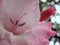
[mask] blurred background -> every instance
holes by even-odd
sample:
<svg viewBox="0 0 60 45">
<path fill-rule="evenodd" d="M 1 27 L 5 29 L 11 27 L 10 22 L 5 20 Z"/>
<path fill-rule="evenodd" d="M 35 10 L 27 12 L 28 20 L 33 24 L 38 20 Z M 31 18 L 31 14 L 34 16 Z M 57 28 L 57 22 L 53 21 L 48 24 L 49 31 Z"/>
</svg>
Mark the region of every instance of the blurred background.
<svg viewBox="0 0 60 45">
<path fill-rule="evenodd" d="M 46 20 L 45 21 L 53 22 L 52 23 L 52 29 L 56 31 L 58 33 L 53 37 L 52 37 L 49 39 L 50 41 L 49 45 L 60 45 L 60 0 L 39 0 L 40 4 L 39 2 L 40 10 L 42 12 L 47 10 L 51 13 L 53 11 L 54 11 L 54 13 L 49 15 L 51 16 Z M 51 11 L 50 9 L 55 9 L 53 10 Z M 49 14 L 48 12 L 47 14 Z M 53 7 L 55 8 L 52 8 Z"/>
</svg>

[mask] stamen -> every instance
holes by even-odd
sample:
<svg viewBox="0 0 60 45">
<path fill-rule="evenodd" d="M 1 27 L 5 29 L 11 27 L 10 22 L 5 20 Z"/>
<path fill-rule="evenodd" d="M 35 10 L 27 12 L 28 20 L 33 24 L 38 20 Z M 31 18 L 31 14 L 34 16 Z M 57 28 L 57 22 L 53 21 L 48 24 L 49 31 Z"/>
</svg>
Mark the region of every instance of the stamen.
<svg viewBox="0 0 60 45">
<path fill-rule="evenodd" d="M 15 25 L 19 24 L 18 23 L 18 20 L 17 20 Z"/>
<path fill-rule="evenodd" d="M 21 23 L 23 24 L 19 24 L 18 26 L 22 26 L 26 24 L 27 23 Z"/>
<path fill-rule="evenodd" d="M 14 24 L 12 20 L 10 18 L 10 22 L 13 24 Z"/>
</svg>

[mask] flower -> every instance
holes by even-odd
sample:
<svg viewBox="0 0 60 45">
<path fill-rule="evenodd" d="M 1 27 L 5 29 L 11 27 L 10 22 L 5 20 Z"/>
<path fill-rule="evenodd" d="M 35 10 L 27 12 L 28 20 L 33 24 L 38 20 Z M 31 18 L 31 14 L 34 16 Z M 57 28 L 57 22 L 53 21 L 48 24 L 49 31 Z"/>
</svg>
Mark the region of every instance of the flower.
<svg viewBox="0 0 60 45">
<path fill-rule="evenodd" d="M 38 6 L 39 3 L 38 2 L 40 1 L 36 0 L 3 0 L 5 1 L 1 4 L 3 4 L 1 9 L 0 12 L 0 21 L 3 23 L 0 23 L 1 24 L 0 27 L 1 27 L 0 30 L 0 45 L 48 45 L 49 41 L 48 40 L 50 37 L 55 35 L 55 32 L 51 30 L 51 23 L 45 23 L 47 22 L 42 23 L 44 22 L 39 22 L 40 14 L 39 7 L 38 9 L 39 5 Z"/>
<path fill-rule="evenodd" d="M 53 6 L 49 7 L 48 9 L 41 12 L 41 16 L 40 21 L 43 21 L 48 19 L 51 15 L 55 13 L 55 7 Z"/>
</svg>

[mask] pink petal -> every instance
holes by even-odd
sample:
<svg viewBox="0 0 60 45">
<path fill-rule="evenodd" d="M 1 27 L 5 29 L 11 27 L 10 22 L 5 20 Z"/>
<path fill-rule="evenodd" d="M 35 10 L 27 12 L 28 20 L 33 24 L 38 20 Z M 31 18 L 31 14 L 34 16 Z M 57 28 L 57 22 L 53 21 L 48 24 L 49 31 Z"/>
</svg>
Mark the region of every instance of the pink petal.
<svg viewBox="0 0 60 45">
<path fill-rule="evenodd" d="M 46 26 L 50 28 L 52 27 L 52 23 L 50 22 L 38 22 L 38 25 L 42 26 Z"/>
<path fill-rule="evenodd" d="M 33 29 L 26 32 L 24 33 L 26 33 L 25 40 L 29 43 L 27 44 L 34 45 L 40 45 L 38 44 L 43 45 L 45 44 L 46 45 L 50 44 L 49 43 L 48 39 L 53 36 L 55 36 L 56 32 L 52 30 L 50 29 L 52 28 L 47 27 L 43 25 L 44 26 L 39 26 L 39 25 L 33 28 Z M 29 40 L 29 41 L 28 42 L 28 40 Z M 36 41 L 37 41 L 37 42 L 36 43 Z"/>
</svg>

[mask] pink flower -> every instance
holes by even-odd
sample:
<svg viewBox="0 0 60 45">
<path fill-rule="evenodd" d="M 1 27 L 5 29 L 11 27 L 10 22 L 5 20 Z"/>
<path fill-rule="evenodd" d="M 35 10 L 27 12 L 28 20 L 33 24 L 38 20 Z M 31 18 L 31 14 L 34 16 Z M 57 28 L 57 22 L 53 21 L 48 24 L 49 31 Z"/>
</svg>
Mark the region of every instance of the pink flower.
<svg viewBox="0 0 60 45">
<path fill-rule="evenodd" d="M 0 8 L 0 22 L 3 22 L 1 23 L 0 24 L 0 45 L 48 45 L 49 44 L 49 40 L 48 40 L 50 37 L 55 35 L 55 32 L 51 30 L 51 23 L 49 22 L 45 23 L 47 22 L 42 23 L 44 22 L 39 22 L 40 17 L 39 4 L 38 6 L 39 2 L 38 0 L 3 0 L 3 1 Z"/>
</svg>

